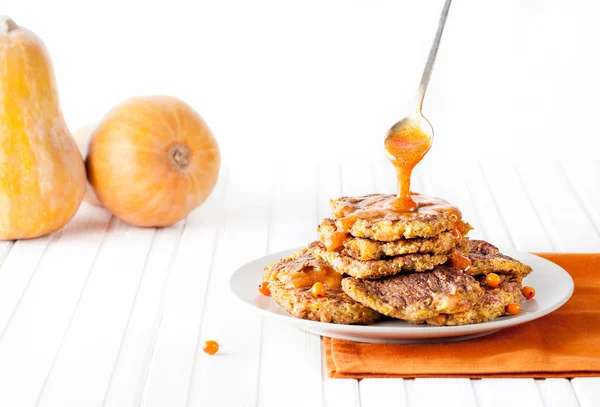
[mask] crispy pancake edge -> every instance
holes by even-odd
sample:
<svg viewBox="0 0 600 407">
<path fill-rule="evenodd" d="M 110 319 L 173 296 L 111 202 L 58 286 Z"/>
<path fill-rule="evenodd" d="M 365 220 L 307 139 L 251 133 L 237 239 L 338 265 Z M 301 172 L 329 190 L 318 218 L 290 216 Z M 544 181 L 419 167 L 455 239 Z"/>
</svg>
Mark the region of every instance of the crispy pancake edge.
<svg viewBox="0 0 600 407">
<path fill-rule="evenodd" d="M 415 323 L 419 323 L 443 313 L 453 313 L 466 311 L 477 303 L 483 295 L 483 291 L 475 279 L 452 267 L 442 266 L 429 272 L 400 275 L 379 280 L 364 280 L 352 278 L 347 278 L 342 281 L 342 286 L 345 292 L 353 299 L 385 315 Z"/>
<path fill-rule="evenodd" d="M 321 298 L 316 298 L 312 296 L 311 287 L 307 287 L 295 289 L 288 288 L 279 283 L 275 282 L 270 284 L 271 295 L 273 299 L 289 313 L 295 317 L 305 319 L 322 322 L 341 324 L 370 324 L 376 322 L 383 317 L 380 313 L 355 301 L 340 289 L 328 289 L 325 297 Z"/>
<path fill-rule="evenodd" d="M 442 326 L 453 326 L 475 324 L 489 321 L 505 314 L 505 307 L 510 303 L 518 303 L 523 300 L 523 296 L 521 292 L 521 281 L 505 281 L 497 288 L 492 288 L 482 285 L 484 289 L 484 295 L 479 303 L 470 309 L 464 312 L 449 315 L 445 314 L 441 314 L 436 317 L 424 321 L 429 325 Z"/>
<path fill-rule="evenodd" d="M 468 257 L 471 261 L 473 267 L 467 272 L 471 275 L 485 275 L 493 272 L 524 277 L 533 271 L 531 267 L 513 258 L 503 254 L 499 251 L 497 247 L 488 242 L 481 240 L 471 240 L 472 247 Z"/>
</svg>

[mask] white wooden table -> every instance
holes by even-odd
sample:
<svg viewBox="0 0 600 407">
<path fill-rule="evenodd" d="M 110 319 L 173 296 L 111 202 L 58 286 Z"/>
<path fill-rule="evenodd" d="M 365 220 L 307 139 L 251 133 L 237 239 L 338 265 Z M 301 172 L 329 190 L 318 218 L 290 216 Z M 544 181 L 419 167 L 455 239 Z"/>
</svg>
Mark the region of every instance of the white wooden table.
<svg viewBox="0 0 600 407">
<path fill-rule="evenodd" d="M 237 308 L 228 291 L 228 278 L 236 266 L 268 253 L 303 245 L 316 238 L 316 223 L 328 214 L 328 198 L 394 189 L 393 171 L 387 163 L 357 167 L 333 165 L 305 168 L 298 164 L 273 167 L 254 165 L 225 169 L 218 186 L 208 202 L 180 223 L 161 230 L 129 227 L 103 210 L 84 204 L 68 228 L 36 241 L 0 242 L 0 407 L 35 406 L 313 406 L 530 406 L 600 406 L 600 378 L 535 380 L 531 379 L 373 379 L 357 380 L 325 378 L 319 338 L 276 321 L 267 320 Z M 413 189 L 444 197 L 461 207 L 465 218 L 476 227 L 471 236 L 490 240 L 497 245 L 531 251 L 600 252 L 600 162 L 542 162 L 514 164 L 488 161 L 455 163 L 441 170 L 426 161 L 415 175 Z M 205 339 L 216 339 L 223 347 L 217 356 L 204 355 L 200 346 Z"/>
</svg>

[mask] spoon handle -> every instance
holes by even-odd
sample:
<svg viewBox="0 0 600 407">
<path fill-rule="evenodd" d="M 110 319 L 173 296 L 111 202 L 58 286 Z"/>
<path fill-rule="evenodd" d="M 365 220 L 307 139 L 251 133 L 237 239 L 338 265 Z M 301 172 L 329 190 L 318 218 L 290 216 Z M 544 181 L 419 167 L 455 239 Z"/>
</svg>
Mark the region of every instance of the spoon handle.
<svg viewBox="0 0 600 407">
<path fill-rule="evenodd" d="M 440 42 L 449 10 L 452 0 L 446 0 L 439 20 L 437 32 L 432 45 L 423 73 L 420 84 L 418 88 L 415 100 L 416 104 L 416 112 L 421 113 L 423 102 L 425 95 L 431 76 L 432 71 L 434 66 Z"/>
</svg>

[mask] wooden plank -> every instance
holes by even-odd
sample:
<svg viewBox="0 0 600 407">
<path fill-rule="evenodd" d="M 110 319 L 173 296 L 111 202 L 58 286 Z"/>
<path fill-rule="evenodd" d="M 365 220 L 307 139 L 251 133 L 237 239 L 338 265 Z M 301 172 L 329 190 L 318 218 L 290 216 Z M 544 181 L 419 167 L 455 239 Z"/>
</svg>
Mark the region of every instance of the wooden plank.
<svg viewBox="0 0 600 407">
<path fill-rule="evenodd" d="M 397 193 L 397 181 L 396 174 L 392 165 L 388 162 L 383 162 L 381 163 L 374 164 L 372 168 L 374 180 L 374 190 L 371 192 L 380 193 L 393 194 Z M 411 190 L 418 191 L 417 185 L 411 184 Z M 418 181 L 418 177 L 413 174 L 413 178 Z"/>
<path fill-rule="evenodd" d="M 143 392 L 139 397 L 141 406 L 182 406 L 186 404 L 204 302 L 209 276 L 212 271 L 212 263 L 216 239 L 222 218 L 223 190 L 226 183 L 227 174 L 223 174 L 208 201 L 188 216 L 186 224 L 166 286 L 159 330 L 155 343 L 151 362 L 145 379 Z"/>
<path fill-rule="evenodd" d="M 414 396 L 415 398 L 415 379 L 405 379 L 404 382 L 405 391 L 406 399 L 406 403 L 407 407 L 411 407 L 414 406 L 413 399 Z"/>
<path fill-rule="evenodd" d="M 350 197 L 364 195 L 373 193 L 375 190 L 375 175 L 373 171 L 373 167 L 367 165 L 361 166 L 343 165 L 341 169 L 341 174 L 340 178 L 341 186 L 341 195 Z"/>
<path fill-rule="evenodd" d="M 517 166 L 517 170 L 523 180 L 524 185 L 551 241 L 554 248 L 566 252 L 600 252 L 600 237 L 592 221 L 575 195 L 557 162 L 545 162 L 535 163 L 522 163 Z"/>
<path fill-rule="evenodd" d="M 482 223 L 465 181 L 465 174 L 471 172 L 470 166 L 443 161 L 436 165 L 431 165 L 423 166 L 421 170 L 421 178 L 424 189 L 424 193 L 433 196 L 441 197 L 460 209 L 464 220 L 473 226 L 474 230 L 470 232 L 469 236 L 474 239 L 485 239 L 485 234 L 480 226 Z"/>
<path fill-rule="evenodd" d="M 13 246 L 15 242 L 13 241 L 0 241 L 0 266 L 1 266 L 8 255 Z"/>
<path fill-rule="evenodd" d="M 575 393 L 580 406 L 583 407 L 595 407 L 600 406 L 600 378 L 576 378 L 571 381 L 573 389 Z"/>
<path fill-rule="evenodd" d="M 438 405 L 462 407 L 476 407 L 476 403 L 475 396 L 469 379 L 453 379 L 423 378 L 414 380 L 414 386 L 409 396 L 409 406 L 433 406 Z"/>
<path fill-rule="evenodd" d="M 62 234 L 62 230 L 52 235 L 36 239 L 16 241 L 9 251 L 9 246 L 5 245 L 2 255 L 6 256 L 0 267 L 0 339 L 4 334 L 6 329 L 23 295 L 47 249 L 50 242 Z"/>
<path fill-rule="evenodd" d="M 471 382 L 473 387 L 478 407 L 506 407 L 507 405 L 529 407 L 543 407 L 543 401 L 535 383 L 534 379 L 484 379 L 480 380 L 474 380 Z"/>
<path fill-rule="evenodd" d="M 39 406 L 66 406 L 98 405 L 102 403 L 118 353 L 139 285 L 155 230 L 138 228 L 117 220 L 99 252 L 84 291 L 52 368 L 38 401 Z"/>
<path fill-rule="evenodd" d="M 281 321 L 265 319 L 263 327 L 258 402 L 260 406 L 280 406 L 283 399 L 288 406 L 322 405 L 320 343 L 320 337 L 307 333 Z M 316 199 L 317 181 L 316 168 L 300 168 L 292 166 L 278 169 L 274 176 L 273 195 L 269 241 L 269 253 L 306 245 L 317 238 L 315 221 L 317 217 Z M 302 397 L 288 397 L 297 390 L 298 383 L 302 383 Z"/>
<path fill-rule="evenodd" d="M 480 166 L 477 162 L 469 162 L 467 166 L 462 167 L 465 173 L 469 175 L 464 177 L 467 186 L 467 190 L 473 202 L 474 209 L 477 213 L 478 224 L 474 225 L 476 229 L 471 233 L 473 237 L 477 236 L 477 231 L 488 241 L 501 248 L 515 248 L 516 246 L 505 220 L 505 217 L 500 209 L 496 200 L 493 195 Z"/>
<path fill-rule="evenodd" d="M 330 200 L 341 196 L 341 184 L 340 186 L 341 169 L 339 165 L 327 164 L 329 165 L 322 165 L 318 167 L 317 182 L 317 221 L 319 224 L 323 218 L 331 217 L 331 209 L 329 203 Z"/>
<path fill-rule="evenodd" d="M 270 210 L 270 197 L 272 190 L 267 167 L 255 167 L 251 173 L 242 169 L 231 172 L 226 188 L 223 210 L 226 215 L 217 244 L 215 252 L 213 271 L 209 282 L 197 347 L 187 406 L 208 406 L 217 403 L 226 406 L 255 406 L 257 397 L 262 326 L 262 317 L 240 306 L 229 291 L 229 278 L 238 267 L 267 253 Z M 209 339 L 217 340 L 221 346 L 218 354 L 214 356 L 203 354 L 201 347 L 203 342 Z M 265 349 L 264 352 L 277 352 L 277 349 Z M 256 281 L 253 290 L 260 282 Z M 235 383 L 235 391 L 231 390 Z"/>
<path fill-rule="evenodd" d="M 551 242 L 536 210 L 513 165 L 505 162 L 489 162 L 483 167 L 484 177 L 495 201 L 498 205 L 501 214 L 506 222 L 507 228 L 515 243 L 517 249 L 524 251 L 550 252 L 555 249 Z"/>
<path fill-rule="evenodd" d="M 151 359 L 160 323 L 160 318 L 164 304 L 164 292 L 185 223 L 185 220 L 174 225 L 158 230 L 151 247 L 139 288 L 127 327 L 103 402 L 103 406 L 130 406 L 139 405 L 143 387 Z"/>
<path fill-rule="evenodd" d="M 105 235 L 110 215 L 102 209 L 84 204 L 67 228 L 57 238 L 56 244 L 51 244 L 40 262 L 39 256 L 47 242 L 47 238 L 29 241 L 17 242 L 4 265 L 15 273 L 31 273 L 28 268 L 23 269 L 17 266 L 24 263 L 28 267 L 39 262 L 36 273 L 32 277 L 16 311 L 0 343 L 0 380 L 3 384 L 0 393 L 0 406 L 30 406 L 34 405 L 47 377 L 87 281 L 89 273 Z M 16 280 L 11 280 L 15 285 L 11 288 L 16 290 L 18 286 Z"/>
<path fill-rule="evenodd" d="M 360 407 L 384 407 L 388 406 L 392 407 L 406 407 L 407 405 L 404 383 L 404 379 L 386 378 L 379 378 L 375 379 L 363 379 L 359 381 Z"/>
<path fill-rule="evenodd" d="M 581 160 L 579 161 L 565 161 L 559 163 L 566 176 L 570 187 L 577 200 L 581 204 L 592 223 L 597 233 L 600 233 L 600 162 L 596 161 Z M 600 252 L 600 249 L 595 250 Z"/>
<path fill-rule="evenodd" d="M 281 168 L 273 175 L 272 188 L 273 192 L 271 208 L 269 243 L 269 252 L 274 252 L 305 246 L 318 237 L 316 230 L 317 211 L 316 204 L 317 178 L 317 168 L 299 168 L 291 166 Z"/>
<path fill-rule="evenodd" d="M 324 407 L 361 407 L 361 404 L 359 390 L 358 381 L 354 379 L 335 379 L 325 378 L 324 395 Z"/>
<path fill-rule="evenodd" d="M 577 398 L 569 380 L 563 379 L 551 378 L 553 379 L 535 380 L 535 382 L 545 407 L 578 407 L 579 405 Z"/>
</svg>

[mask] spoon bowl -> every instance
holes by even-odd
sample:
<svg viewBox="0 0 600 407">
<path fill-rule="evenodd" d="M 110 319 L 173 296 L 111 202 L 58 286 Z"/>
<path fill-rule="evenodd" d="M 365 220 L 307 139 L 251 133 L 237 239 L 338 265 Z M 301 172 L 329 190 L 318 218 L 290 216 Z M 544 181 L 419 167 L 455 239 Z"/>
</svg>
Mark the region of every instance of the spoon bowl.
<svg viewBox="0 0 600 407">
<path fill-rule="evenodd" d="M 404 131 L 408 129 L 417 130 L 429 137 L 431 142 L 433 142 L 434 134 L 433 128 L 431 124 L 420 112 L 416 112 L 406 117 L 394 124 L 386 134 L 386 142 L 391 135 Z"/>
<path fill-rule="evenodd" d="M 393 209 L 400 212 L 414 211 L 418 210 L 418 205 L 411 195 L 410 188 L 410 180 L 413 168 L 420 162 L 431 147 L 433 139 L 433 129 L 430 123 L 419 112 L 411 115 L 396 123 L 388 132 L 384 143 L 386 155 L 394 166 L 397 174 L 398 182 L 398 192 L 397 197 L 389 204 Z"/>
</svg>

